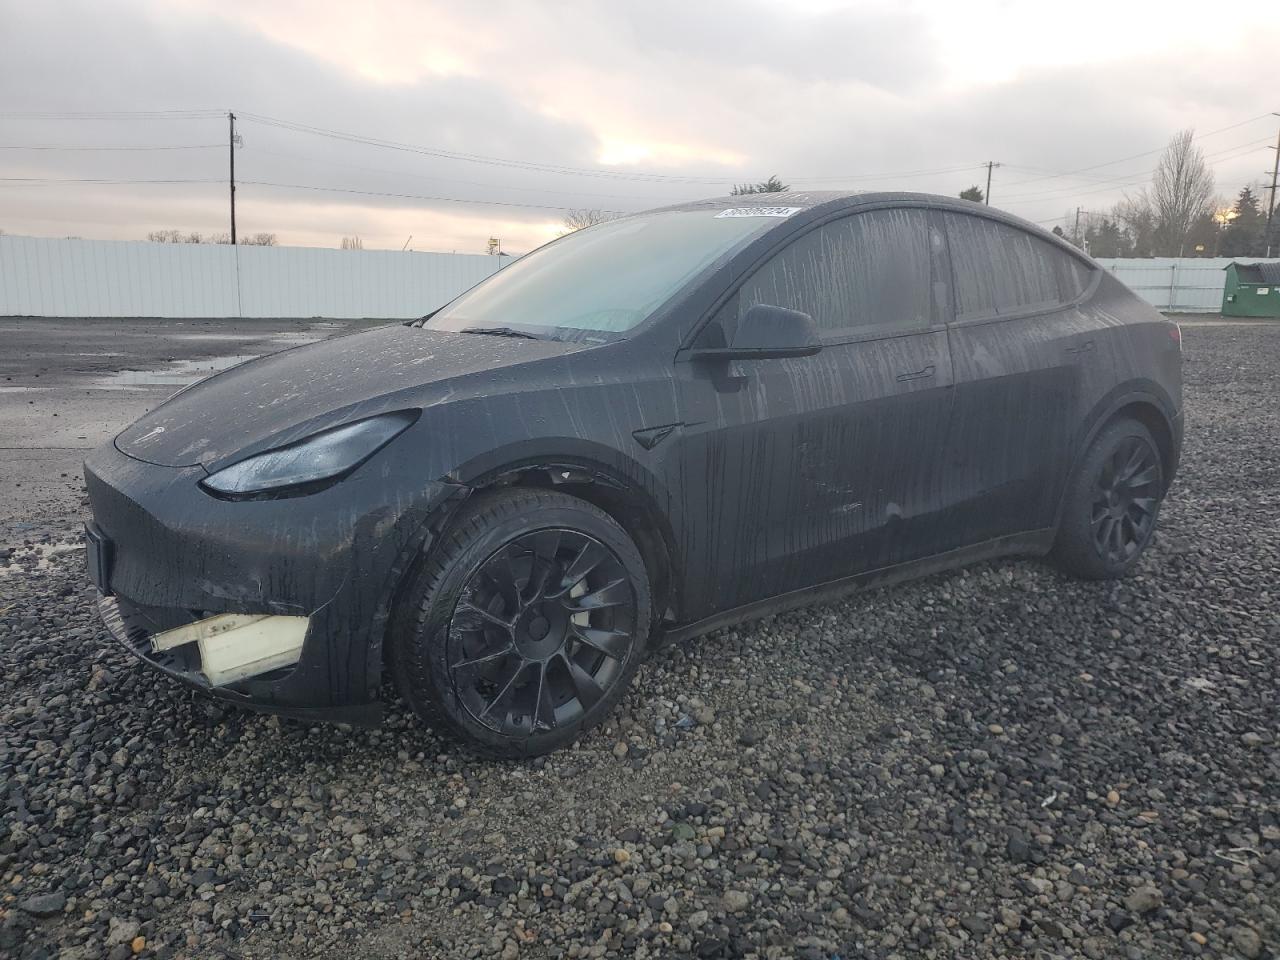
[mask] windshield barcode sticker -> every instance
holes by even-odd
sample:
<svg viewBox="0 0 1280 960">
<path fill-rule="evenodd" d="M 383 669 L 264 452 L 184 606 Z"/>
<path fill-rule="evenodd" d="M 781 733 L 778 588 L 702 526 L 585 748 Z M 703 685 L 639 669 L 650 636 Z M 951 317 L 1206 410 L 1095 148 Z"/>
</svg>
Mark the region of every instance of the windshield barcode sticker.
<svg viewBox="0 0 1280 960">
<path fill-rule="evenodd" d="M 758 206 L 743 208 L 731 208 L 723 210 L 716 214 L 714 218 L 759 217 L 788 217 L 804 209 L 799 207 L 767 206 Z"/>
</svg>

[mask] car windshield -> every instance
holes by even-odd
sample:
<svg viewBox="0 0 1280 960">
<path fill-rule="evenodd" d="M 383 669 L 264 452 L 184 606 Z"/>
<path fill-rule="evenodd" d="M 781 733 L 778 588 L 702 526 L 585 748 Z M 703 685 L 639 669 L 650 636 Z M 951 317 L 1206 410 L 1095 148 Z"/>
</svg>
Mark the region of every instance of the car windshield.
<svg viewBox="0 0 1280 960">
<path fill-rule="evenodd" d="M 777 222 L 768 216 L 736 216 L 713 210 L 654 212 L 599 224 L 572 233 L 513 262 L 427 319 L 423 326 L 437 330 L 485 332 L 509 336 L 541 336 L 571 339 L 609 339 L 638 325 L 699 271 L 732 248 Z"/>
</svg>

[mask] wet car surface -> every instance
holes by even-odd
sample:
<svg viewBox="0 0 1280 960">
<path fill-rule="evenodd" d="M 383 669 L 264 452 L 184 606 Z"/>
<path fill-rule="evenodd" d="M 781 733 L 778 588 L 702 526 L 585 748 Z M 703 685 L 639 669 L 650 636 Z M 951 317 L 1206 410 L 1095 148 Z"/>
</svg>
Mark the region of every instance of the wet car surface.
<svg viewBox="0 0 1280 960">
<path fill-rule="evenodd" d="M 784 194 L 693 203 L 593 227 L 524 258 L 419 324 L 395 325 L 292 350 L 230 369 L 176 396 L 94 453 L 85 465 L 93 513 L 93 566 L 113 631 L 142 658 L 226 699 L 296 715 L 376 721 L 384 671 L 423 718 L 489 751 L 518 756 L 562 747 L 609 712 L 650 647 L 840 591 L 996 556 L 1054 552 L 1065 567 L 1087 577 L 1122 576 L 1138 561 L 1176 468 L 1182 436 L 1178 329 L 1072 248 L 1022 221 L 964 202 L 912 194 Z M 250 626 L 261 635 L 223 675 L 228 683 L 209 682 L 215 637 Z M 247 665 L 296 648 L 296 662 L 254 674 Z"/>
</svg>

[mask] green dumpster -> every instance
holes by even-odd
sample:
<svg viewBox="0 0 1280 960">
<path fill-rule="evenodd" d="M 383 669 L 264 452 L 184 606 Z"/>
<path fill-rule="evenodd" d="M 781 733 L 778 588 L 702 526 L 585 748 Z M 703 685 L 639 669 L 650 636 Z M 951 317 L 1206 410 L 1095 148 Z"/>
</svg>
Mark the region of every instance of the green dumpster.
<svg viewBox="0 0 1280 960">
<path fill-rule="evenodd" d="M 1280 262 L 1250 263 L 1232 262 L 1225 267 L 1226 273 L 1222 311 L 1225 316 L 1280 318 Z"/>
</svg>

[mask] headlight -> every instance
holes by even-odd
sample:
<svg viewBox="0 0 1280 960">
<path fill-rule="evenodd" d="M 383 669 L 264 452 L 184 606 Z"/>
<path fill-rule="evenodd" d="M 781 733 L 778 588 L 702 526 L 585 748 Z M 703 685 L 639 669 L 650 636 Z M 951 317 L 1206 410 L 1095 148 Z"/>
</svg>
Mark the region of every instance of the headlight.
<svg viewBox="0 0 1280 960">
<path fill-rule="evenodd" d="M 200 484 L 217 493 L 232 495 L 246 495 L 329 480 L 351 471 L 414 422 L 418 415 L 416 410 L 377 416 L 320 432 L 303 440 L 255 455 L 223 469 L 204 479 Z"/>
</svg>

